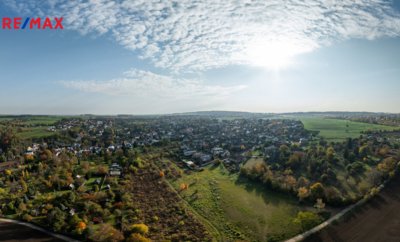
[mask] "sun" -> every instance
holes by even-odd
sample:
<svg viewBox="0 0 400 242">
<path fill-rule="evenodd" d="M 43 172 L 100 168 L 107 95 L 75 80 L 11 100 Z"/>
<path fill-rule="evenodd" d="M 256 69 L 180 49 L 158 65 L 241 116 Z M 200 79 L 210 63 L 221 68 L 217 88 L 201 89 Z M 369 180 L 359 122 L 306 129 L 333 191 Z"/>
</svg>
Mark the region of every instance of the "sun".
<svg viewBox="0 0 400 242">
<path fill-rule="evenodd" d="M 251 65 L 279 71 L 280 70 L 285 69 L 293 65 L 295 56 L 308 51 L 305 48 L 299 45 L 294 42 L 286 40 L 277 41 L 265 40 L 258 40 L 256 41 L 251 41 L 247 46 L 244 51 L 243 55 L 246 62 Z"/>
</svg>

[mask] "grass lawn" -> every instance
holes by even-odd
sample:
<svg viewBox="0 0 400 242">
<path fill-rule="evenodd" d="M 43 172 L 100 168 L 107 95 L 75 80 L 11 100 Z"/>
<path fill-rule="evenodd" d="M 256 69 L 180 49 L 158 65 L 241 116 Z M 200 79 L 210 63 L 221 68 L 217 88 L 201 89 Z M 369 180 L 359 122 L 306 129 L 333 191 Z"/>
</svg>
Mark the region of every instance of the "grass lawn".
<svg viewBox="0 0 400 242">
<path fill-rule="evenodd" d="M 30 127 L 28 128 L 21 128 L 23 129 L 16 133 L 21 139 L 27 139 L 38 138 L 47 137 L 55 134 L 56 133 L 47 130 L 47 127 Z"/>
<path fill-rule="evenodd" d="M 309 130 L 320 131 L 319 135 L 330 141 L 342 141 L 347 138 L 358 138 L 362 131 L 375 130 L 393 130 L 394 127 L 389 126 L 356 122 L 338 119 L 333 119 L 321 117 L 298 117 L 299 120 L 303 122 L 305 128 Z"/>
<path fill-rule="evenodd" d="M 239 239 L 249 241 L 265 241 L 269 238 L 273 237 L 282 239 L 287 238 L 300 232 L 300 228 L 291 221 L 300 209 L 296 200 L 288 196 L 267 190 L 266 188 L 259 184 L 251 182 L 244 178 L 238 178 L 238 174 L 230 175 L 223 166 L 218 167 L 207 167 L 204 171 L 187 174 L 173 183 L 178 190 L 181 183 L 189 184 L 188 190 L 182 191 L 181 196 L 200 214 L 212 223 L 220 232 L 223 236 L 225 241 Z"/>
</svg>

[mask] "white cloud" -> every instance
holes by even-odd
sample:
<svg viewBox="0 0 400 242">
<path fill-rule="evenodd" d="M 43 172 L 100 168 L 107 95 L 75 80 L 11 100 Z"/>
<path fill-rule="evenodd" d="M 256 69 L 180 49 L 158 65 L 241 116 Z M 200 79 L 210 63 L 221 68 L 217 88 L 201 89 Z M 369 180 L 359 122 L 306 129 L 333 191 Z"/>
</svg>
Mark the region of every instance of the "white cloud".
<svg viewBox="0 0 400 242">
<path fill-rule="evenodd" d="M 245 88 L 246 86 L 242 85 L 225 87 L 216 85 L 207 85 L 198 80 L 194 80 L 175 78 L 168 76 L 156 74 L 151 72 L 133 69 L 124 73 L 122 78 L 103 81 L 61 81 L 60 83 L 65 87 L 85 92 L 98 93 L 117 96 L 127 96 L 141 98 L 147 98 L 159 100 L 197 100 L 206 99 L 221 100 L 232 94 Z"/>
<path fill-rule="evenodd" d="M 208 0 L 198 1 L 186 0 L 174 1 L 160 0 L 112 1 L 105 0 L 57 1 L 52 0 L 42 1 L 32 0 L 28 1 L 6 1 L 14 10 L 38 14 L 64 16 L 66 28 L 76 30 L 84 34 L 110 34 L 120 44 L 132 50 L 139 50 L 143 58 L 151 61 L 154 65 L 171 71 L 186 72 L 199 71 L 234 64 L 263 64 L 270 68 L 276 59 L 283 63 L 290 61 L 296 56 L 336 42 L 353 38 L 374 39 L 385 36 L 400 36 L 400 14 L 393 9 L 390 2 L 382 0 L 274 0 L 249 0 L 245 1 L 227 0 L 220 1 Z M 276 46 L 283 51 L 272 51 L 268 46 L 255 49 L 254 42 L 259 45 Z M 265 57 L 267 61 L 254 61 Z M 254 59 L 254 52 L 260 52 Z M 286 47 L 290 48 L 290 53 L 286 52 Z"/>
</svg>

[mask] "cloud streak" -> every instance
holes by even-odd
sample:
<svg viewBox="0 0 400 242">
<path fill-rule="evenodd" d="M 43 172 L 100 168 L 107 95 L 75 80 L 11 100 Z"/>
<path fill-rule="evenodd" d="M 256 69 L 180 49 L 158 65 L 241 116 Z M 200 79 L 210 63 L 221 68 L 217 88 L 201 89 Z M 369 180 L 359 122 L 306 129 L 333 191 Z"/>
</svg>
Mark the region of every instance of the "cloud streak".
<svg viewBox="0 0 400 242">
<path fill-rule="evenodd" d="M 194 80 L 175 78 L 169 76 L 161 75 L 146 71 L 136 69 L 132 69 L 126 72 L 125 72 L 123 77 L 106 81 L 62 81 L 59 83 L 68 88 L 90 93 L 98 93 L 116 96 L 131 96 L 142 98 L 153 98 L 161 100 L 185 100 L 204 99 L 208 98 L 217 100 L 221 100 L 234 93 L 247 87 L 243 85 L 225 87 L 217 85 L 207 85 L 198 80 Z"/>
<path fill-rule="evenodd" d="M 139 51 L 142 58 L 151 61 L 154 66 L 175 72 L 196 72 L 231 65 L 253 65 L 251 51 L 254 44 L 269 46 L 275 46 L 279 43 L 287 43 L 282 50 L 288 45 L 291 49 L 290 58 L 341 41 L 354 38 L 374 39 L 386 36 L 392 37 L 400 35 L 400 15 L 391 7 L 390 2 L 381 0 L 306 0 L 269 1 L 261 0 L 236 1 L 232 0 L 216 1 L 209 0 L 197 1 L 186 0 L 178 1 L 158 1 L 153 0 L 121 1 L 94 0 L 84 1 L 39 1 L 31 0 L 29 1 L 6 1 L 6 4 L 17 11 L 34 14 L 65 16 L 65 28 L 78 31 L 83 34 L 110 35 L 120 44 L 129 49 Z M 268 55 L 271 48 L 265 48 L 263 55 Z M 120 80 L 118 85 L 124 85 L 125 81 Z"/>
</svg>

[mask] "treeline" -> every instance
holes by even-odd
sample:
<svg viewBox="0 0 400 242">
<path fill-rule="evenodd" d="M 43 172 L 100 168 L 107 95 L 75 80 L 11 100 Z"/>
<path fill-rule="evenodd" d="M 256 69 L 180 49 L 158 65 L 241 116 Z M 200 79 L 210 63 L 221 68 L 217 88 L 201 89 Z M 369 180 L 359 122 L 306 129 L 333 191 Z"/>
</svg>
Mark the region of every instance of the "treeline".
<svg viewBox="0 0 400 242">
<path fill-rule="evenodd" d="M 299 198 L 300 201 L 307 201 L 314 202 L 318 199 L 322 199 L 329 204 L 338 206 L 353 203 L 372 191 L 390 176 L 394 176 L 400 159 L 399 144 L 391 144 L 388 140 L 379 141 L 375 138 L 369 139 L 361 136 L 359 139 L 349 139 L 345 142 L 339 143 L 328 143 L 322 140 L 317 144 L 311 144 L 307 148 L 303 149 L 295 145 L 289 146 L 285 145 L 281 145 L 275 153 L 265 159 L 265 163 L 259 163 L 250 167 L 242 167 L 241 174 L 253 180 L 259 181 L 272 189 L 291 193 Z M 349 183 L 347 182 L 351 177 L 358 183 L 349 191 Z"/>
</svg>

